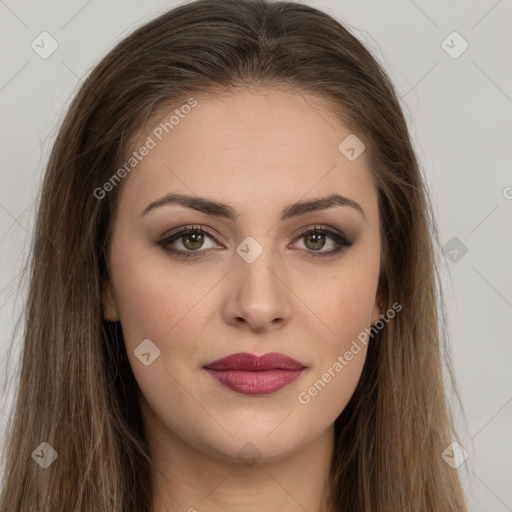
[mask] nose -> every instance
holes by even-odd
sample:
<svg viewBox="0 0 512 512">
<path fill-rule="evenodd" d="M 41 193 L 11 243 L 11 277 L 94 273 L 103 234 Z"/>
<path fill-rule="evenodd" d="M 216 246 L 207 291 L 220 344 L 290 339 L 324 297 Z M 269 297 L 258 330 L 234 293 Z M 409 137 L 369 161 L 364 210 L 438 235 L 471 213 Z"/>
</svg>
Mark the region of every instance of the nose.
<svg viewBox="0 0 512 512">
<path fill-rule="evenodd" d="M 283 273 L 276 264 L 271 261 L 271 251 L 265 250 L 253 263 L 248 263 L 241 258 L 236 259 L 234 270 L 230 273 L 229 292 L 225 302 L 223 314 L 226 322 L 239 328 L 243 327 L 256 332 L 281 328 L 288 323 L 291 315 L 290 297 L 292 293 L 285 281 Z"/>
</svg>

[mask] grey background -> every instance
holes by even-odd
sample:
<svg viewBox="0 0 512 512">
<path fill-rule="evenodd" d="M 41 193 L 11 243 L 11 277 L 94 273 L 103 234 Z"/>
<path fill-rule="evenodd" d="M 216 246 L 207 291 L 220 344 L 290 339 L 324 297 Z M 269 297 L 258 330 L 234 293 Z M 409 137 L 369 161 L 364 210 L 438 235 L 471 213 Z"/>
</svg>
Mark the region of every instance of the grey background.
<svg viewBox="0 0 512 512">
<path fill-rule="evenodd" d="M 467 246 L 467 254 L 446 252 L 442 270 L 449 316 L 452 357 L 465 416 L 457 412 L 457 423 L 463 446 L 470 456 L 459 468 L 473 512 L 512 512 L 512 437 L 512 379 L 510 369 L 512 358 L 512 181 L 510 144 L 512 109 L 511 37 L 512 5 L 511 0 L 454 1 L 450 2 L 410 0 L 368 1 L 323 0 L 303 2 L 326 11 L 341 21 L 361 39 L 385 67 L 400 92 L 402 102 L 431 193 L 443 246 L 456 236 L 455 244 Z M 179 2 L 120 0 L 105 2 L 78 0 L 26 1 L 0 0 L 0 30 L 2 47 L 0 83 L 1 128 L 0 249 L 0 318 L 1 322 L 0 353 L 2 364 L 0 374 L 0 442 L 7 423 L 13 390 L 5 377 L 5 364 L 12 368 L 19 354 L 20 340 L 12 337 L 13 320 L 22 306 L 24 287 L 19 275 L 33 223 L 36 192 L 53 139 L 66 108 L 83 78 L 110 48 L 135 28 Z M 43 30 L 49 32 L 59 45 L 53 54 L 44 60 L 30 46 Z M 470 45 L 457 59 L 448 55 L 441 43 L 456 30 Z M 462 47 L 453 37 L 446 40 L 454 52 Z"/>
</svg>

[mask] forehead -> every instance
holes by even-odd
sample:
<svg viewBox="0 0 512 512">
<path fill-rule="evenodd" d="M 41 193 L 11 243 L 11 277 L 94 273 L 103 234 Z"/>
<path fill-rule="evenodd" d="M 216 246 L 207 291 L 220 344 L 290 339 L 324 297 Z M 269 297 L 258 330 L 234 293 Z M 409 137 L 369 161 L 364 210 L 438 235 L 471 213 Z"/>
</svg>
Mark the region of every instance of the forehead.
<svg viewBox="0 0 512 512">
<path fill-rule="evenodd" d="M 159 195 L 178 190 L 191 194 L 212 196 L 235 206 L 241 211 L 250 206 L 280 204 L 298 200 L 307 195 L 324 195 L 335 191 L 364 201 L 363 195 L 373 194 L 373 185 L 364 151 L 357 159 L 350 162 L 338 147 L 352 132 L 333 115 L 328 103 L 308 94 L 278 89 L 251 88 L 207 97 L 195 96 L 193 108 L 174 106 L 159 116 L 139 138 L 132 150 L 137 150 L 145 145 L 152 148 L 140 160 L 127 179 L 125 195 L 142 210 L 145 202 L 153 200 Z M 181 105 L 193 104 L 185 99 Z"/>
</svg>

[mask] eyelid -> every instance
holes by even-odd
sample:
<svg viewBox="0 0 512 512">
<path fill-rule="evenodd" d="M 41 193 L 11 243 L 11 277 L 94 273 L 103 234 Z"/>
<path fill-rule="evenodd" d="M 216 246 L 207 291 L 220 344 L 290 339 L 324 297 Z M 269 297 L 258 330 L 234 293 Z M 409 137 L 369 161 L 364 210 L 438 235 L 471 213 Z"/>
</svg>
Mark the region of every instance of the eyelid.
<svg viewBox="0 0 512 512">
<path fill-rule="evenodd" d="M 173 237 L 182 234 L 186 234 L 190 231 L 198 231 L 203 232 L 210 236 L 217 244 L 219 244 L 218 239 L 220 236 L 216 234 L 208 227 L 201 225 L 191 224 L 187 224 L 170 230 L 166 230 L 159 238 L 159 242 L 164 242 Z"/>
</svg>

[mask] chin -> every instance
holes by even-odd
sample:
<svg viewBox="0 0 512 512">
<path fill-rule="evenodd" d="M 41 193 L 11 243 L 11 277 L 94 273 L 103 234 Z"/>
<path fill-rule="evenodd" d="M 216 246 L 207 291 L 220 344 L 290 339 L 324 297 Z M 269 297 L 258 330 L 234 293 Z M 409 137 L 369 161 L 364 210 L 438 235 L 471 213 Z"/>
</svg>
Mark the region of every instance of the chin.
<svg viewBox="0 0 512 512">
<path fill-rule="evenodd" d="M 301 430 L 296 430 L 294 425 L 287 424 L 289 417 L 283 422 L 288 413 L 281 413 L 277 419 L 268 415 L 266 420 L 259 419 L 257 423 L 251 419 L 246 419 L 230 424 L 227 430 L 231 433 L 232 437 L 223 430 L 220 436 L 201 440 L 208 446 L 207 451 L 211 454 L 226 460 L 245 463 L 249 460 L 276 461 L 287 457 L 296 450 L 300 449 L 307 441 L 308 437 L 314 438 L 315 433 L 308 433 Z M 219 432 L 218 428 L 211 426 L 215 431 Z"/>
</svg>

